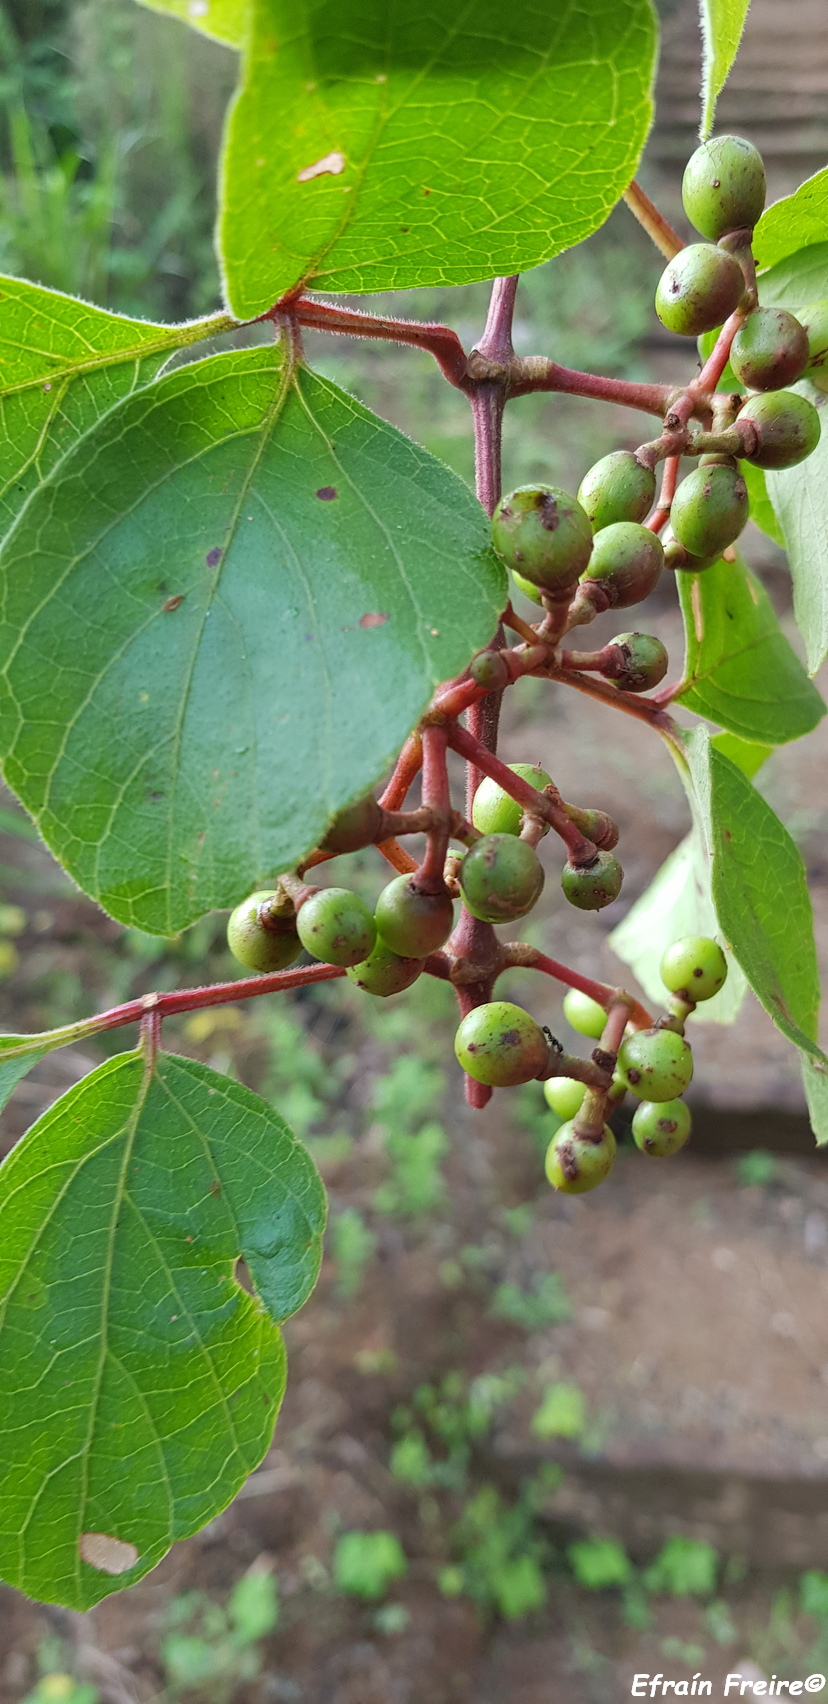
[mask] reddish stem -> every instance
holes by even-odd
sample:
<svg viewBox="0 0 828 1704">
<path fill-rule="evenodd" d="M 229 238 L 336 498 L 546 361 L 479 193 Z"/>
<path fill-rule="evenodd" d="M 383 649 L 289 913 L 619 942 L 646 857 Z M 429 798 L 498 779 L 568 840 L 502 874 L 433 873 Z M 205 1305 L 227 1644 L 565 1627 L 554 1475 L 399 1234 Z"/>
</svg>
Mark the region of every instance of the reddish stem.
<svg viewBox="0 0 828 1704">
<path fill-rule="evenodd" d="M 370 314 L 359 310 L 349 310 L 316 301 L 309 297 L 301 297 L 292 305 L 292 312 L 303 326 L 335 334 L 391 341 L 420 348 L 431 354 L 450 383 L 459 389 L 470 390 L 466 354 L 456 333 L 448 327 L 433 323 L 421 323 Z"/>
<path fill-rule="evenodd" d="M 392 838 L 377 844 L 377 849 L 385 860 L 396 870 L 400 873 L 412 873 L 418 869 L 417 861 L 403 848 L 399 845 L 398 841 Z"/>
<path fill-rule="evenodd" d="M 550 667 L 547 672 L 548 678 L 559 681 L 649 724 L 664 733 L 675 733 L 675 727 L 671 719 L 661 708 L 656 698 L 640 697 L 621 691 L 616 687 L 587 675 L 561 668 Z"/>
<path fill-rule="evenodd" d="M 447 732 L 445 726 L 433 724 L 424 728 L 422 736 L 423 764 L 422 799 L 425 806 L 438 813 L 440 823 L 428 832 L 425 854 L 418 872 L 416 886 L 425 893 L 438 894 L 445 889 L 444 868 L 448 847 L 451 822 L 451 802 L 447 763 Z"/>
<path fill-rule="evenodd" d="M 678 481 L 681 457 L 677 454 L 668 456 L 663 463 L 662 478 L 658 504 L 653 513 L 645 523 L 648 528 L 656 533 L 660 533 L 669 519 L 673 499 Z"/>
<path fill-rule="evenodd" d="M 608 1010 L 614 1000 L 618 999 L 619 991 L 588 977 L 584 976 L 536 949 L 520 948 L 521 956 L 516 962 L 516 967 L 534 969 L 546 974 L 586 995 Z M 640 1002 L 629 997 L 626 1022 L 630 1022 L 636 1028 L 651 1028 L 654 1020 Z"/>
<path fill-rule="evenodd" d="M 392 774 L 379 800 L 380 805 L 386 810 L 397 810 L 401 808 L 414 781 L 422 765 L 422 740 L 419 732 L 410 735 L 403 746 Z"/>
<path fill-rule="evenodd" d="M 634 216 L 650 236 L 655 245 L 668 260 L 673 258 L 685 245 L 681 238 L 637 182 L 634 179 L 622 196 Z"/>
<path fill-rule="evenodd" d="M 545 793 L 539 791 L 518 776 L 468 731 L 453 723 L 448 724 L 448 742 L 459 754 L 500 785 L 503 790 L 526 809 L 546 820 L 565 843 L 573 863 L 584 864 L 594 860 L 596 852 L 594 844 L 582 835 L 562 808 Z"/>
<path fill-rule="evenodd" d="M 663 418 L 682 393 L 679 387 L 609 378 L 566 368 L 545 357 L 532 356 L 514 359 L 510 366 L 508 378 L 508 397 L 512 398 L 539 391 L 577 395 L 609 402 L 634 409 Z"/>
</svg>

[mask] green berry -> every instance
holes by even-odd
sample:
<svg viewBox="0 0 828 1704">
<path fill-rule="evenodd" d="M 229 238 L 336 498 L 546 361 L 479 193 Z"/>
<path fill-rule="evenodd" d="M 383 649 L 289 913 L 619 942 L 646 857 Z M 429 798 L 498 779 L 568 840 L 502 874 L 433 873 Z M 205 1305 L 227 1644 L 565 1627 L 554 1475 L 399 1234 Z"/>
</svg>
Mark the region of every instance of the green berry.
<svg viewBox="0 0 828 1704">
<path fill-rule="evenodd" d="M 692 1121 L 690 1111 L 680 1098 L 664 1102 L 642 1101 L 635 1111 L 632 1121 L 632 1132 L 635 1143 L 641 1151 L 654 1157 L 670 1157 L 681 1149 L 687 1141 L 691 1131 Z"/>
<path fill-rule="evenodd" d="M 633 1032 L 623 1040 L 618 1057 L 618 1071 L 626 1086 L 641 1099 L 661 1102 L 674 1099 L 684 1092 L 692 1079 L 693 1065 L 691 1050 L 684 1038 L 672 1030 L 655 1028 Z"/>
<path fill-rule="evenodd" d="M 336 815 L 320 844 L 321 849 L 337 855 L 346 854 L 373 843 L 379 830 L 382 818 L 381 808 L 373 795 L 366 795 Z"/>
<path fill-rule="evenodd" d="M 520 832 L 524 808 L 509 796 L 498 784 L 486 776 L 480 784 L 475 795 L 472 810 L 472 824 L 482 835 L 508 834 L 517 836 Z M 515 775 L 541 792 L 550 783 L 552 778 L 538 765 L 512 764 L 508 766 Z"/>
<path fill-rule="evenodd" d="M 746 483 L 736 464 L 727 460 L 708 464 L 704 461 L 679 484 L 670 509 L 672 529 L 680 544 L 695 557 L 702 559 L 714 554 L 718 555 L 739 536 L 748 521 L 749 501 Z"/>
<path fill-rule="evenodd" d="M 690 936 L 680 939 L 667 949 L 661 961 L 661 978 L 666 988 L 686 1001 L 695 1003 L 713 998 L 724 985 L 729 970 L 723 950 L 715 940 L 706 937 Z"/>
<path fill-rule="evenodd" d="M 299 937 L 305 949 L 317 959 L 343 967 L 356 965 L 368 958 L 376 942 L 376 925 L 371 911 L 359 896 L 344 888 L 322 889 L 304 902 L 299 909 L 296 925 Z"/>
<path fill-rule="evenodd" d="M 552 1111 L 565 1120 L 572 1120 L 579 1111 L 586 1093 L 586 1085 L 581 1080 L 565 1077 L 554 1077 L 544 1081 L 544 1096 Z"/>
<path fill-rule="evenodd" d="M 828 390 L 828 299 L 823 299 L 809 304 L 798 312 L 798 318 L 806 332 L 809 349 L 809 358 L 805 371 L 808 378 L 815 387 L 823 392 Z"/>
<path fill-rule="evenodd" d="M 593 1039 L 601 1039 L 607 1019 L 606 1010 L 597 1002 L 577 989 L 570 988 L 564 997 L 563 1006 L 564 1015 L 571 1026 L 580 1034 Z"/>
<path fill-rule="evenodd" d="M 402 958 L 422 958 L 439 949 L 451 933 L 454 917 L 452 900 L 446 889 L 438 894 L 423 893 L 416 887 L 412 876 L 403 874 L 391 881 L 380 894 L 375 911 L 376 926 L 383 943 Z"/>
<path fill-rule="evenodd" d="M 643 601 L 654 588 L 660 577 L 664 563 L 663 547 L 659 536 L 640 523 L 629 521 L 614 522 L 596 533 L 593 550 L 587 571 L 582 577 L 583 583 L 600 585 L 612 607 L 627 607 Z"/>
<path fill-rule="evenodd" d="M 666 674 L 668 667 L 668 653 L 662 642 L 656 637 L 634 632 L 618 635 L 608 643 L 619 653 L 602 672 L 623 690 L 634 693 L 644 692 L 659 684 Z"/>
<path fill-rule="evenodd" d="M 731 231 L 753 227 L 763 211 L 766 191 L 765 171 L 761 156 L 754 145 L 739 136 L 725 135 L 709 140 L 696 149 L 687 164 L 682 182 L 682 200 L 687 217 L 701 234 L 714 242 Z"/>
<path fill-rule="evenodd" d="M 578 492 L 578 500 L 596 532 L 616 522 L 625 521 L 642 522 L 648 514 L 655 498 L 656 478 L 654 470 L 642 464 L 632 451 L 621 450 L 609 454 L 600 459 L 585 475 Z"/>
<path fill-rule="evenodd" d="M 458 1061 L 469 1076 L 486 1085 L 496 1087 L 511 1086 L 542 1076 L 548 1066 L 549 1045 L 541 1028 L 525 1010 L 509 1002 L 494 1001 L 473 1009 L 461 1022 L 455 1037 L 455 1050 Z"/>
<path fill-rule="evenodd" d="M 253 894 L 233 910 L 228 921 L 227 932 L 228 945 L 235 958 L 248 970 L 263 973 L 270 973 L 284 969 L 296 960 L 302 949 L 294 915 L 280 916 L 269 909 L 270 904 L 279 897 L 273 890 L 262 890 Z"/>
<path fill-rule="evenodd" d="M 519 591 L 525 596 L 538 605 L 542 604 L 543 593 L 531 580 L 512 569 L 512 577 Z"/>
<path fill-rule="evenodd" d="M 566 899 L 579 910 L 593 911 L 603 909 L 617 898 L 623 882 L 623 871 L 619 862 L 612 852 L 601 850 L 590 864 L 577 866 L 568 861 L 562 870 L 561 885 Z"/>
<path fill-rule="evenodd" d="M 547 1151 L 545 1163 L 546 1176 L 554 1188 L 565 1194 L 579 1194 L 588 1192 L 604 1181 L 611 1170 L 616 1156 L 616 1144 L 614 1135 L 609 1125 L 605 1125 L 602 1140 L 595 1142 L 577 1136 L 574 1120 L 561 1126 L 553 1138 Z"/>
<path fill-rule="evenodd" d="M 490 691 L 502 690 L 509 682 L 511 677 L 502 653 L 490 649 L 479 653 L 473 660 L 469 670 L 471 677 L 477 685 L 485 688 Z"/>
<path fill-rule="evenodd" d="M 374 949 L 365 961 L 347 969 L 347 976 L 364 991 L 380 997 L 388 997 L 406 989 L 421 975 L 425 959 L 401 956 L 390 950 L 382 940 L 377 940 Z"/>
<path fill-rule="evenodd" d="M 466 908 L 478 919 L 494 924 L 512 921 L 527 914 L 536 904 L 544 884 L 544 870 L 532 845 L 508 833 L 485 835 L 470 848 L 462 862 L 458 878 Z"/>
<path fill-rule="evenodd" d="M 655 303 L 657 314 L 667 329 L 679 334 L 696 337 L 721 325 L 738 306 L 745 291 L 745 279 L 738 262 L 726 251 L 707 244 L 693 244 L 683 249 L 668 263 L 657 287 Z"/>
<path fill-rule="evenodd" d="M 812 453 L 820 439 L 821 428 L 820 415 L 808 399 L 794 392 L 779 391 L 750 398 L 739 414 L 736 424 L 742 430 L 753 427 L 754 444 L 746 443 L 743 457 L 754 465 L 767 469 L 778 469 L 796 465 Z"/>
<path fill-rule="evenodd" d="M 808 336 L 804 328 L 792 314 L 777 308 L 758 308 L 749 315 L 733 340 L 730 357 L 731 366 L 739 382 L 752 390 L 775 391 L 795 382 L 804 372 L 809 356 Z"/>
<path fill-rule="evenodd" d="M 665 568 L 671 571 L 683 571 L 698 572 L 714 565 L 720 558 L 718 553 L 709 554 L 702 557 L 695 556 L 680 543 L 668 526 L 663 536 L 665 559 Z"/>
<path fill-rule="evenodd" d="M 573 588 L 589 559 L 592 546 L 592 530 L 587 516 L 575 498 L 560 489 L 547 486 L 524 486 L 504 497 L 495 510 L 492 525 L 494 546 L 509 567 L 550 595 L 565 595 Z"/>
</svg>

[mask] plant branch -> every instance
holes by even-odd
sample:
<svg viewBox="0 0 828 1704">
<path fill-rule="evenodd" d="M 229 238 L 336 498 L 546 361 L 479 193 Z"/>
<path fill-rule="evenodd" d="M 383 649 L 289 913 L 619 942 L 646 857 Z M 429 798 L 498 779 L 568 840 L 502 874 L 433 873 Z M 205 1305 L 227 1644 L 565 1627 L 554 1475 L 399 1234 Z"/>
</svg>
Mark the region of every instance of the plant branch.
<svg viewBox="0 0 828 1704">
<path fill-rule="evenodd" d="M 544 356 L 514 357 L 506 371 L 509 399 L 540 391 L 576 395 L 617 404 L 663 418 L 682 394 L 681 387 L 617 379 L 566 368 Z M 472 377 L 482 376 L 480 363 L 472 355 L 469 359 L 469 369 Z"/>
<path fill-rule="evenodd" d="M 573 670 L 550 667 L 546 672 L 548 678 L 570 686 L 652 726 L 662 733 L 671 734 L 676 731 L 672 720 L 654 699 L 638 696 L 624 692 L 609 684 Z"/>
<path fill-rule="evenodd" d="M 523 943 L 511 943 L 506 946 L 507 967 L 533 969 L 545 974 L 586 995 L 608 1011 L 613 1003 L 624 1002 L 628 1013 L 628 1021 L 636 1028 L 652 1028 L 653 1019 L 644 1006 L 625 991 L 610 987 L 580 973 L 543 953 L 538 949 Z"/>
<path fill-rule="evenodd" d="M 623 199 L 636 219 L 651 238 L 655 245 L 669 261 L 686 245 L 664 216 L 660 212 L 637 181 L 633 180 L 623 195 Z"/>
<path fill-rule="evenodd" d="M 459 754 L 493 780 L 526 811 L 545 820 L 566 844 L 571 861 L 576 864 L 587 864 L 594 860 L 596 853 L 595 845 L 580 832 L 562 807 L 554 802 L 547 793 L 539 791 L 523 780 L 489 750 L 469 731 L 452 722 L 447 725 L 448 742 Z"/>
<path fill-rule="evenodd" d="M 447 380 L 457 388 L 468 390 L 467 357 L 457 334 L 448 327 L 434 323 L 423 323 L 370 314 L 359 310 L 349 310 L 316 301 L 309 297 L 301 297 L 292 304 L 292 311 L 299 323 L 306 327 L 335 334 L 391 341 L 423 349 L 434 357 Z"/>
</svg>

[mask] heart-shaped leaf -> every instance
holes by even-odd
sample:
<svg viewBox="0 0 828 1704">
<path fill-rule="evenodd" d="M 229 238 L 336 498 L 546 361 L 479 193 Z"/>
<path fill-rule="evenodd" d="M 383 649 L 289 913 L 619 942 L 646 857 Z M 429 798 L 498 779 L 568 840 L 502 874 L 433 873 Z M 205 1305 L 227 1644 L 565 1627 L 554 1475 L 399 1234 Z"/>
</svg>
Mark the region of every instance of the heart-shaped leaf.
<svg viewBox="0 0 828 1704">
<path fill-rule="evenodd" d="M 17 278 L 0 276 L 0 532 L 6 531 L 29 494 L 60 458 L 100 416 L 125 396 L 150 380 L 173 351 L 229 328 L 234 322 L 225 314 L 179 326 L 156 325 L 113 314 L 66 295 Z"/>
<path fill-rule="evenodd" d="M 194 1061 L 162 1055 L 152 1069 L 134 1052 L 103 1064 L 42 1115 L 0 1170 L 0 1577 L 31 1596 L 82 1610 L 147 1573 L 176 1540 L 192 1534 L 228 1504 L 268 1448 L 285 1383 L 285 1352 L 277 1324 L 305 1301 L 319 1272 L 325 1196 L 310 1157 L 274 1111 L 261 1098 Z M 233 1277 L 237 1259 L 245 1259 L 257 1294 L 250 1296 Z"/>
<path fill-rule="evenodd" d="M 677 575 L 686 639 L 684 687 L 677 701 L 747 741 L 779 745 L 812 731 L 827 709 L 784 635 L 764 587 L 739 558 L 733 562 L 720 561 L 702 572 Z"/>
<path fill-rule="evenodd" d="M 356 293 L 459 283 L 529 269 L 580 241 L 601 225 L 633 176 L 652 118 L 651 89 L 656 42 L 654 12 L 648 0 L 590 0 L 589 6 L 547 6 L 535 0 L 431 0 L 355 0 L 345 9 L 338 0 L 252 0 L 252 27 L 240 91 L 232 110 L 222 174 L 221 250 L 230 302 L 241 319 L 254 316 L 300 285 L 328 291 Z"/>
<path fill-rule="evenodd" d="M 267 345 L 184 366 L 120 405 L 80 442 L 29 501 L 0 556 L 0 742 L 8 779 L 75 880 L 117 918 L 153 933 L 173 934 L 210 908 L 231 906 L 314 847 L 334 813 L 378 780 L 442 679 L 455 674 L 492 635 L 506 599 L 505 572 L 491 550 L 486 514 L 460 478 L 351 398 Z"/>
</svg>

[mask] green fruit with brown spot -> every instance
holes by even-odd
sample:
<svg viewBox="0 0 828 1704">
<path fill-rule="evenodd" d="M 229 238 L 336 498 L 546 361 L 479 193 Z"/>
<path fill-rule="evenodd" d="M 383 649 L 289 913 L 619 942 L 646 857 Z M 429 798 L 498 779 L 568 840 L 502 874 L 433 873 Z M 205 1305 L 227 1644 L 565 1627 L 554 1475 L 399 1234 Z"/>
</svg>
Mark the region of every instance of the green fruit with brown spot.
<svg viewBox="0 0 828 1704">
<path fill-rule="evenodd" d="M 582 578 L 582 585 L 598 585 L 607 597 L 610 607 L 628 607 L 644 600 L 658 583 L 664 564 L 664 550 L 659 536 L 638 522 L 622 521 L 613 523 L 596 533 L 589 566 Z"/>
<path fill-rule="evenodd" d="M 693 1063 L 691 1050 L 684 1038 L 673 1030 L 654 1028 L 632 1032 L 622 1043 L 618 1056 L 618 1072 L 627 1087 L 640 1099 L 659 1102 L 675 1099 L 684 1093 L 693 1076 Z"/>
<path fill-rule="evenodd" d="M 282 917 L 270 908 L 279 897 L 275 890 L 259 890 L 234 909 L 229 918 L 227 929 L 228 944 L 234 956 L 246 969 L 263 974 L 272 973 L 286 968 L 296 960 L 303 948 L 297 932 L 296 917 L 292 912 Z"/>
<path fill-rule="evenodd" d="M 388 997 L 405 990 L 419 977 L 423 970 L 425 959 L 400 956 L 389 949 L 382 940 L 378 940 L 371 954 L 365 961 L 347 969 L 347 977 L 364 991 L 379 997 Z"/>
<path fill-rule="evenodd" d="M 641 1151 L 653 1157 L 671 1157 L 685 1145 L 691 1133 L 692 1119 L 686 1104 L 680 1099 L 658 1102 L 642 1101 L 635 1111 L 632 1121 L 632 1132 L 635 1143 Z"/>
<path fill-rule="evenodd" d="M 464 902 L 468 911 L 478 919 L 493 924 L 510 922 L 527 914 L 537 902 L 544 884 L 544 870 L 532 845 L 510 833 L 485 835 L 470 848 L 462 862 L 458 878 Z"/>
<path fill-rule="evenodd" d="M 659 684 L 668 671 L 668 654 L 666 648 L 660 640 L 653 636 L 633 632 L 619 635 L 608 643 L 619 653 L 612 658 L 610 665 L 604 667 L 602 672 L 622 690 L 634 693 L 645 692 Z"/>
<path fill-rule="evenodd" d="M 373 915 L 363 900 L 356 894 L 344 888 L 321 889 L 301 905 L 297 917 L 297 932 L 304 948 L 319 960 L 347 968 L 368 959 L 376 942 L 377 931 Z"/>
<path fill-rule="evenodd" d="M 593 911 L 603 909 L 617 898 L 623 882 L 623 870 L 619 862 L 612 852 L 601 850 L 589 864 L 577 866 L 568 861 L 564 866 L 561 876 L 561 886 L 568 902 L 580 910 Z"/>
<path fill-rule="evenodd" d="M 567 1194 L 579 1194 L 589 1192 L 604 1181 L 613 1167 L 616 1156 L 616 1141 L 610 1126 L 605 1124 L 602 1138 L 597 1142 L 578 1137 L 575 1119 L 561 1126 L 553 1138 L 547 1151 L 545 1165 L 547 1179 L 557 1191 Z"/>
<path fill-rule="evenodd" d="M 749 315 L 734 338 L 730 355 L 731 366 L 739 382 L 751 390 L 774 391 L 796 382 L 805 370 L 809 355 L 808 337 L 804 328 L 793 315 L 780 308 L 758 308 Z"/>
<path fill-rule="evenodd" d="M 417 888 L 413 876 L 402 874 L 390 882 L 379 895 L 375 910 L 375 922 L 382 941 L 398 956 L 410 958 L 422 958 L 442 947 L 451 932 L 454 919 L 452 899 L 447 890 L 434 894 L 423 892 Z"/>
<path fill-rule="evenodd" d="M 541 1028 L 525 1010 L 509 1002 L 492 1001 L 474 1009 L 462 1020 L 455 1037 L 455 1051 L 459 1064 L 474 1080 L 491 1087 L 513 1086 L 542 1076 L 548 1067 L 549 1045 Z"/>
<path fill-rule="evenodd" d="M 713 998 L 724 985 L 728 972 L 727 960 L 721 946 L 712 938 L 697 936 L 680 938 L 666 950 L 661 961 L 660 974 L 666 989 L 688 1002 L 697 1003 Z"/>
<path fill-rule="evenodd" d="M 761 156 L 752 143 L 739 136 L 721 135 L 702 143 L 691 156 L 685 169 L 682 185 L 682 200 L 687 217 L 700 233 L 715 242 L 733 230 L 754 228 L 764 208 L 766 192 L 765 170 Z"/>
<path fill-rule="evenodd" d="M 740 535 L 749 517 L 749 501 L 746 483 L 736 464 L 726 459 L 709 464 L 703 459 L 702 463 L 680 483 L 673 499 L 671 510 L 672 529 L 678 541 L 692 556 L 702 559 L 719 554 Z"/>
<path fill-rule="evenodd" d="M 588 516 L 595 532 L 619 521 L 641 522 L 646 518 L 654 501 L 656 488 L 655 471 L 640 462 L 632 451 L 622 450 L 613 452 L 600 459 L 585 475 L 578 492 L 578 501 Z"/>
<path fill-rule="evenodd" d="M 797 393 L 783 390 L 751 397 L 740 412 L 735 425 L 746 434 L 743 456 L 753 465 L 766 469 L 780 469 L 796 465 L 812 453 L 820 439 L 821 423 L 818 411 L 809 400 Z"/>
<path fill-rule="evenodd" d="M 592 530 L 588 517 L 575 498 L 561 489 L 549 486 L 523 486 L 505 496 L 497 506 L 492 521 L 493 544 L 509 568 L 552 597 L 564 596 L 573 588 L 589 560 L 592 547 Z"/>
<path fill-rule="evenodd" d="M 667 329 L 681 335 L 696 337 L 721 325 L 739 305 L 745 290 L 745 280 L 741 268 L 732 255 L 710 244 L 693 244 L 683 249 L 667 264 L 657 287 L 655 302 L 657 314 Z"/>
</svg>

